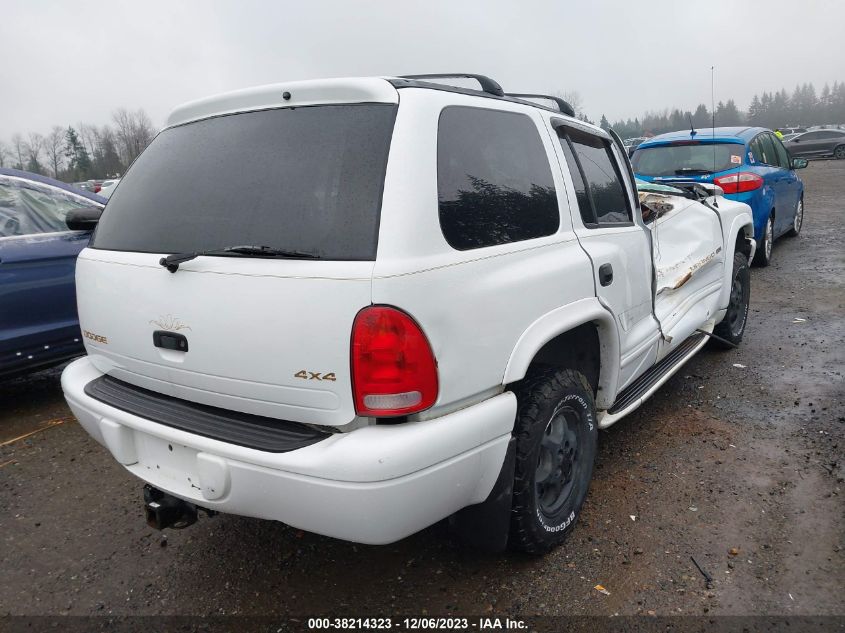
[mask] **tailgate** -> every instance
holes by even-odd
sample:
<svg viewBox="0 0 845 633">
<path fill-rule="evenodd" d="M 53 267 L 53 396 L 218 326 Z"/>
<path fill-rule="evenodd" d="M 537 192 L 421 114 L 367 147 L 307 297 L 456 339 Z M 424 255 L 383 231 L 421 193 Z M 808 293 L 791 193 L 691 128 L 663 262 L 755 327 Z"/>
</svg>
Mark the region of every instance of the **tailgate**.
<svg viewBox="0 0 845 633">
<path fill-rule="evenodd" d="M 350 375 L 349 347 L 353 321 L 358 311 L 370 304 L 373 261 L 349 262 L 243 259 L 224 257 L 201 257 L 181 265 L 174 275 L 157 264 L 160 255 L 85 249 L 77 263 L 77 286 L 80 320 L 87 349 L 96 368 L 126 382 L 178 398 L 242 412 L 313 424 L 343 426 L 355 418 Z M 173 332 L 187 338 L 187 353 L 155 346 L 153 332 Z"/>
</svg>

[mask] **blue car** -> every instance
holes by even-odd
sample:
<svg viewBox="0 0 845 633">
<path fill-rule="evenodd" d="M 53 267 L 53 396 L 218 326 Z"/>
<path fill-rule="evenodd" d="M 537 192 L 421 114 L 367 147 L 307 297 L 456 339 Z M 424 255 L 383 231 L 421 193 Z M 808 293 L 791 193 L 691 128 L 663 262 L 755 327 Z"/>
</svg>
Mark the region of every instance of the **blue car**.
<svg viewBox="0 0 845 633">
<path fill-rule="evenodd" d="M 77 314 L 74 275 L 77 255 L 87 245 L 91 231 L 70 231 L 65 222 L 68 212 L 77 209 L 96 207 L 102 209 L 105 199 L 52 179 L 22 171 L 0 168 L 0 380 L 60 363 L 84 352 Z"/>
<path fill-rule="evenodd" d="M 807 166 L 807 159 L 792 158 L 776 135 L 768 129 L 756 127 L 723 127 L 713 129 L 689 130 L 667 133 L 652 138 L 640 144 L 631 157 L 632 165 L 637 177 L 648 182 L 663 183 L 689 181 L 714 183 L 723 189 L 727 198 L 748 204 L 753 212 L 755 235 L 758 245 L 755 263 L 765 267 L 771 262 L 773 241 L 784 234 L 797 236 L 801 230 L 804 214 L 803 196 L 805 187 L 794 171 Z"/>
</svg>

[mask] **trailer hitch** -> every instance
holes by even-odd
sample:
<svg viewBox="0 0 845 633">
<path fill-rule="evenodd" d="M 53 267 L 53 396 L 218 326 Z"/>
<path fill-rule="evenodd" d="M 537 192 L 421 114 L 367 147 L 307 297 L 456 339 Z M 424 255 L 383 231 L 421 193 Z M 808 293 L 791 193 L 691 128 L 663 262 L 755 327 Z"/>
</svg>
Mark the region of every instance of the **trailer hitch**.
<svg viewBox="0 0 845 633">
<path fill-rule="evenodd" d="M 146 484 L 143 489 L 146 519 L 147 524 L 151 527 L 160 530 L 167 528 L 182 529 L 195 523 L 198 517 L 198 510 L 201 509 L 212 517 L 216 512 L 204 509 Z"/>
</svg>

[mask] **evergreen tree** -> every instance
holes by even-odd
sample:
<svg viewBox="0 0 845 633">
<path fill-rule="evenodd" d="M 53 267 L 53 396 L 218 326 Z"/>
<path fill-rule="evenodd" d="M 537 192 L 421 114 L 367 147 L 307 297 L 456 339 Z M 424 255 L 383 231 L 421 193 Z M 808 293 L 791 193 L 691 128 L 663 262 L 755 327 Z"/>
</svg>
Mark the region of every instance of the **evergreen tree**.
<svg viewBox="0 0 845 633">
<path fill-rule="evenodd" d="M 66 134 L 65 153 L 68 164 L 68 170 L 72 180 L 77 181 L 88 179 L 92 169 L 91 161 L 87 151 L 79 138 L 78 134 L 72 127 L 68 127 Z"/>
</svg>

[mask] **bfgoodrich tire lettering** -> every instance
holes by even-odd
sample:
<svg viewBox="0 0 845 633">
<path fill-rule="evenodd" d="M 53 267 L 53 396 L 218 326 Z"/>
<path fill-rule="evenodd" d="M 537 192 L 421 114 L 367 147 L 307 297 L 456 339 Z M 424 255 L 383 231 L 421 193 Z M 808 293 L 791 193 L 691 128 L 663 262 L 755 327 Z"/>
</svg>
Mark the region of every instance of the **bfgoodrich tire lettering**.
<svg viewBox="0 0 845 633">
<path fill-rule="evenodd" d="M 510 538 L 511 548 L 532 553 L 544 552 L 564 541 L 574 525 L 587 493 L 592 474 L 596 451 L 598 430 L 593 393 L 585 377 L 578 371 L 550 369 L 530 375 L 517 392 L 519 404 L 515 428 L 516 440 L 516 456 Z"/>
</svg>

